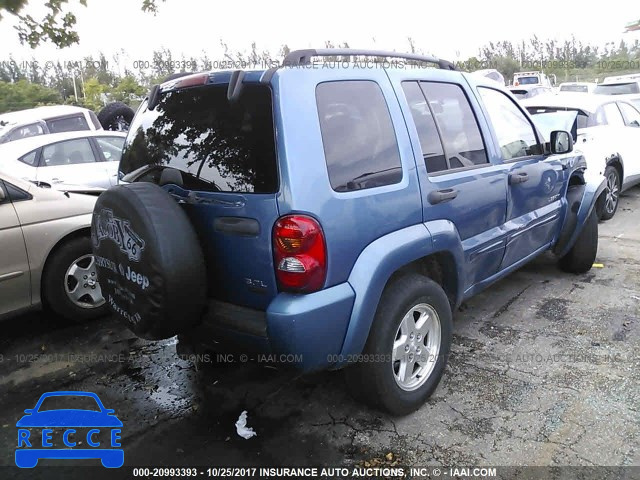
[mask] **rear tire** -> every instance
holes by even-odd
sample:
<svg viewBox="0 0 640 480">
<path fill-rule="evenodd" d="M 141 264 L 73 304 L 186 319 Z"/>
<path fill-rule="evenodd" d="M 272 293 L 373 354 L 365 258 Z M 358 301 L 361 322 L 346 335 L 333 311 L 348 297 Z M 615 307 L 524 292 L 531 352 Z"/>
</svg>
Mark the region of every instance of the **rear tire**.
<svg viewBox="0 0 640 480">
<path fill-rule="evenodd" d="M 103 316 L 108 313 L 108 308 L 102 296 L 97 277 L 95 262 L 92 254 L 91 241 L 89 237 L 78 237 L 68 241 L 55 250 L 47 261 L 42 280 L 42 295 L 45 306 L 58 315 L 73 322 L 83 322 Z"/>
<path fill-rule="evenodd" d="M 621 188 L 621 179 L 618 170 L 613 166 L 607 166 L 604 175 L 606 179 L 606 188 L 602 195 L 603 198 L 601 207 L 600 218 L 602 220 L 608 220 L 614 217 L 617 210 L 619 202 L 619 196 Z"/>
<path fill-rule="evenodd" d="M 596 258 L 598 245 L 598 220 L 595 208 L 591 213 L 586 221 L 582 231 L 578 237 L 574 245 L 568 253 L 559 260 L 559 267 L 566 272 L 579 274 L 584 273 L 590 270 Z"/>
<path fill-rule="evenodd" d="M 417 274 L 409 274 L 392 281 L 382 294 L 361 360 L 345 370 L 346 385 L 355 398 L 395 415 L 405 415 L 419 408 L 435 390 L 443 374 L 450 348 L 452 337 L 452 312 L 447 296 L 441 287 L 431 279 Z"/>
</svg>

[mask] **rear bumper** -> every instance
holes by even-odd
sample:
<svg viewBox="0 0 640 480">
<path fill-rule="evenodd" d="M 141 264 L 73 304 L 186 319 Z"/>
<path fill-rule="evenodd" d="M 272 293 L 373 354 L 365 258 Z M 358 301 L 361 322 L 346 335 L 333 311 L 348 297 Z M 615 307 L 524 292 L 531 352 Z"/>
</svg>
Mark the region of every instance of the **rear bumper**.
<svg viewBox="0 0 640 480">
<path fill-rule="evenodd" d="M 275 297 L 265 312 L 213 300 L 209 304 L 209 312 L 199 326 L 187 336 L 190 342 L 210 347 L 218 351 L 232 351 L 247 355 L 241 358 L 256 359 L 253 354 L 269 354 L 265 357 L 257 356 L 259 361 L 269 361 L 307 371 L 327 369 L 335 362 L 331 357 L 337 355 L 341 352 L 356 294 L 347 282 L 312 294 L 300 295 L 282 293 Z"/>
</svg>

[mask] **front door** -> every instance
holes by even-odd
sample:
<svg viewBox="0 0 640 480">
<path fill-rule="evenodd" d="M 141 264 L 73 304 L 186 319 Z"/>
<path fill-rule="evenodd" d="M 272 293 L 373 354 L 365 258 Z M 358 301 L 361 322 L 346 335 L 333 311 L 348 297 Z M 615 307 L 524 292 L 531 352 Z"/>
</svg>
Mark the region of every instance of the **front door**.
<svg viewBox="0 0 640 480">
<path fill-rule="evenodd" d="M 30 279 L 29 265 L 21 226 L 18 217 L 9 197 L 9 192 L 5 184 L 0 180 L 0 285 L 0 315 L 30 306 L 31 302 Z"/>
<path fill-rule="evenodd" d="M 565 180 L 564 161 L 558 156 L 545 156 L 542 145 L 531 122 L 514 100 L 502 91 L 486 87 L 479 87 L 478 90 L 493 129 L 495 140 L 500 149 L 503 165 L 508 177 L 507 208 L 505 230 L 507 234 L 505 255 L 500 269 L 506 268 L 549 245 L 557 232 L 561 214 L 562 202 L 562 190 Z"/>
</svg>

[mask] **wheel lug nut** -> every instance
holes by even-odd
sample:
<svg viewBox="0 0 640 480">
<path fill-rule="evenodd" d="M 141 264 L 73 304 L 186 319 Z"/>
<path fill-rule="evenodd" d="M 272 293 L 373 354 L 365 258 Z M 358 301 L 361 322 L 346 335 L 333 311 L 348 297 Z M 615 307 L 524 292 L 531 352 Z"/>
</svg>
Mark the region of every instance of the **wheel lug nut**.
<svg viewBox="0 0 640 480">
<path fill-rule="evenodd" d="M 84 288 L 87 288 L 88 286 L 89 285 L 85 283 L 84 286 Z"/>
<path fill-rule="evenodd" d="M 84 275 L 83 278 L 86 279 L 88 278 L 87 275 Z"/>
<path fill-rule="evenodd" d="M 409 352 L 410 348 L 409 345 L 406 345 L 405 348 L 405 352 Z"/>
<path fill-rule="evenodd" d="M 414 334 L 413 331 L 410 335 L 410 339 L 412 339 L 413 341 L 414 337 Z"/>
<path fill-rule="evenodd" d="M 95 286 L 95 285 L 90 288 L 94 289 L 97 288 Z"/>
</svg>

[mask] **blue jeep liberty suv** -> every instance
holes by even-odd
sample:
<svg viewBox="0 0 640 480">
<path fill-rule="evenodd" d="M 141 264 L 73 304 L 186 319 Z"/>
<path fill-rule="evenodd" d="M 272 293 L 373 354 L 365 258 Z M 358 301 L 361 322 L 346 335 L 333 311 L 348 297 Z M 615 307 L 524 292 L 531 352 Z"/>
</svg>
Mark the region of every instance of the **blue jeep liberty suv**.
<svg viewBox="0 0 640 480">
<path fill-rule="evenodd" d="M 604 188 L 604 180 L 585 176 L 586 163 L 580 152 L 574 152 L 571 133 L 559 130 L 543 139 L 528 114 L 507 90 L 491 80 L 457 71 L 451 63 L 433 57 L 366 50 L 334 49 L 291 51 L 279 67 L 261 71 L 219 71 L 185 75 L 154 86 L 136 114 L 128 134 L 120 165 L 120 184 L 101 194 L 94 209 L 92 237 L 102 291 L 111 310 L 140 338 L 159 339 L 180 335 L 180 344 L 294 355 L 303 371 L 344 368 L 348 386 L 357 397 L 393 414 L 404 414 L 419 408 L 436 388 L 444 370 L 452 338 L 452 312 L 465 300 L 549 249 L 555 253 L 563 270 L 580 274 L 590 269 L 597 253 L 597 220 L 593 204 Z"/>
</svg>

